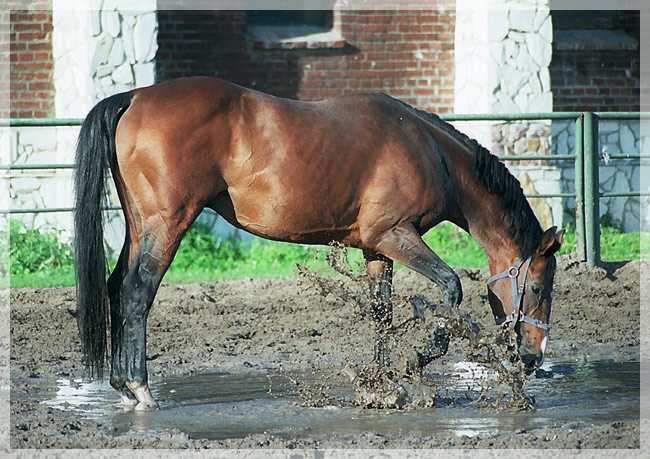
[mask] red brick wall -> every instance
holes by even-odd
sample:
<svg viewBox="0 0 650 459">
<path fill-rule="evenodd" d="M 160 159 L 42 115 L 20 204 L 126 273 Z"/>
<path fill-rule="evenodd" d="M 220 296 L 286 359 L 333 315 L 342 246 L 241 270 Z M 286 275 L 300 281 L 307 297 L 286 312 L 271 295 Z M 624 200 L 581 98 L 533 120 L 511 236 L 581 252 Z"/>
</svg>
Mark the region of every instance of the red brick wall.
<svg viewBox="0 0 650 459">
<path fill-rule="evenodd" d="M 247 30 L 245 12 L 203 11 L 199 12 L 159 11 L 159 48 L 156 60 L 158 81 L 190 75 L 212 75 L 280 96 L 305 100 L 316 100 L 350 92 L 379 91 L 388 93 L 420 108 L 436 112 L 450 112 L 453 107 L 454 61 L 453 46 L 455 18 L 455 10 L 437 11 L 343 11 L 337 20 L 346 44 L 332 49 L 261 49 L 253 44 Z"/>
<path fill-rule="evenodd" d="M 550 69 L 555 111 L 640 111 L 640 12 L 636 10 L 622 10 L 610 15 L 612 21 L 606 30 L 599 30 L 597 25 L 582 21 L 558 23 L 554 36 L 553 57 Z M 581 12 L 567 12 L 575 15 L 579 20 Z M 573 26 L 582 28 L 572 30 Z"/>
<path fill-rule="evenodd" d="M 554 111 L 640 111 L 640 58 L 638 48 L 634 50 L 559 50 L 555 49 L 550 69 Z"/>
<path fill-rule="evenodd" d="M 5 119 L 9 117 L 9 91 L 10 87 L 9 68 L 9 61 L 10 57 L 8 29 L 10 17 L 10 12 L 2 7 L 0 10 L 0 119 Z"/>
<path fill-rule="evenodd" d="M 22 118 L 37 118 L 54 116 L 54 100 L 52 38 L 52 9 L 24 11 L 12 10 L 10 16 L 10 116 Z"/>
</svg>

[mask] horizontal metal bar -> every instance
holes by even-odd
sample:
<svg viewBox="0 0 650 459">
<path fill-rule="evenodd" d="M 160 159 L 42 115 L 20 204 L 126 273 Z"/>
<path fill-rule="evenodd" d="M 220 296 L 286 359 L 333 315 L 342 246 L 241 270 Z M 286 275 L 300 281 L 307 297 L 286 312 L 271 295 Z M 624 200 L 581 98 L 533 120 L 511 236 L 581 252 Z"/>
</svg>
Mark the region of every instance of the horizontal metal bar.
<svg viewBox="0 0 650 459">
<path fill-rule="evenodd" d="M 14 119 L 0 119 L 0 127 L 57 127 L 80 126 L 83 122 L 84 118 L 16 118 Z"/>
<path fill-rule="evenodd" d="M 601 198 L 614 197 L 633 197 L 650 196 L 650 192 L 631 191 L 629 192 L 604 192 L 599 195 Z"/>
<path fill-rule="evenodd" d="M 611 159 L 650 159 L 650 155 L 630 154 L 613 154 L 611 155 L 607 155 L 606 158 Z M 605 159 L 605 157 L 601 156 L 601 160 Z"/>
<path fill-rule="evenodd" d="M 439 114 L 440 118 L 446 121 L 522 121 L 545 120 L 574 120 L 583 115 L 583 112 L 549 112 L 547 113 L 511 113 L 489 114 Z"/>
<path fill-rule="evenodd" d="M 499 156 L 499 159 L 504 161 L 525 160 L 575 160 L 575 155 L 512 155 L 510 156 Z"/>
<path fill-rule="evenodd" d="M 650 112 L 596 112 L 593 113 L 601 119 L 616 120 L 629 120 L 650 119 Z"/>
<path fill-rule="evenodd" d="M 36 208 L 20 209 L 4 210 L 0 210 L 0 214 L 18 214 L 41 213 L 56 213 L 73 212 L 75 208 L 69 207 L 63 208 Z M 112 206 L 108 207 L 102 208 L 103 211 L 117 211 L 122 210 L 121 206 Z M 205 208 L 202 210 L 210 213 L 217 214 L 217 212 L 210 208 Z"/>
<path fill-rule="evenodd" d="M 54 213 L 73 212 L 75 208 L 69 207 L 65 207 L 61 208 L 36 208 L 18 209 L 4 210 L 0 210 L 0 214 L 19 214 L 42 213 Z M 112 206 L 101 209 L 107 211 L 113 211 L 123 209 L 119 206 Z"/>
<path fill-rule="evenodd" d="M 0 165 L 0 170 L 35 170 L 68 169 L 74 169 L 75 165 L 73 164 L 22 164 L 16 165 L 13 164 L 9 165 Z"/>
<path fill-rule="evenodd" d="M 73 164 L 22 164 L 20 165 L 0 165 L 0 170 L 39 170 L 74 169 L 75 165 Z M 505 161 L 511 161 L 518 160 L 522 161 L 529 160 L 575 160 L 575 155 L 529 155 L 531 156 L 521 155 L 518 156 L 514 155 L 512 156 L 500 156 L 499 159 Z M 638 158 L 640 155 L 610 155 L 609 158 L 614 159 L 619 159 Z M 650 158 L 650 155 L 642 155 L 643 158 L 647 157 Z"/>
<path fill-rule="evenodd" d="M 541 112 L 537 113 L 512 113 L 490 114 L 442 114 L 438 115 L 444 120 L 451 121 L 502 121 L 553 120 L 564 119 L 569 120 L 577 118 L 583 115 L 583 112 Z M 0 126 L 4 127 L 8 126 L 15 127 L 48 127 L 71 126 L 80 126 L 83 122 L 84 118 L 15 118 L 13 119 L 0 119 Z M 650 112 L 596 112 L 595 114 L 602 119 L 627 119 L 629 120 L 650 118 Z"/>
<path fill-rule="evenodd" d="M 543 194 L 525 195 L 526 198 L 574 198 L 576 197 L 576 193 L 556 193 L 554 194 Z"/>
</svg>

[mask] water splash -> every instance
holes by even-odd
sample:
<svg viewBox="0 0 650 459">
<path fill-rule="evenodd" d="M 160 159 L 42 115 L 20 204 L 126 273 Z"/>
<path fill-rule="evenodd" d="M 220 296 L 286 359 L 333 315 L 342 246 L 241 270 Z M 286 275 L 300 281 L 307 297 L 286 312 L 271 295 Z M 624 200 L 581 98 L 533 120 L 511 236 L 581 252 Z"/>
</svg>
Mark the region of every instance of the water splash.
<svg viewBox="0 0 650 459">
<path fill-rule="evenodd" d="M 314 271 L 304 266 L 298 266 L 299 276 L 304 289 L 315 290 L 322 295 L 333 295 L 348 303 L 357 305 L 356 312 L 368 325 L 376 343 L 388 353 L 387 365 L 377 365 L 374 361 L 358 369 L 349 363 L 346 372 L 356 387 L 354 403 L 361 407 L 374 408 L 414 408 L 429 407 L 435 405 L 436 393 L 430 381 L 422 376 L 422 362 L 441 358 L 447 348 L 446 339 L 465 342 L 466 361 L 481 365 L 485 371 L 493 373 L 495 377 L 475 378 L 480 394 L 472 403 L 481 407 L 499 410 L 529 410 L 534 408 L 534 398 L 524 395 L 524 387 L 528 378 L 525 366 L 518 356 L 516 333 L 507 327 L 493 327 L 489 329 L 473 321 L 470 316 L 453 307 L 435 304 L 418 295 L 406 297 L 392 294 L 391 299 L 395 311 L 402 309 L 402 319 L 388 327 L 383 327 L 377 322 L 372 320 L 369 308 L 373 301 L 368 286 L 371 279 L 360 266 L 353 267 L 348 260 L 347 248 L 334 242 L 326 256 L 327 264 L 340 276 Z M 308 396 L 303 402 L 319 404 L 320 397 Z M 323 394 L 328 403 L 333 403 L 332 399 Z"/>
</svg>

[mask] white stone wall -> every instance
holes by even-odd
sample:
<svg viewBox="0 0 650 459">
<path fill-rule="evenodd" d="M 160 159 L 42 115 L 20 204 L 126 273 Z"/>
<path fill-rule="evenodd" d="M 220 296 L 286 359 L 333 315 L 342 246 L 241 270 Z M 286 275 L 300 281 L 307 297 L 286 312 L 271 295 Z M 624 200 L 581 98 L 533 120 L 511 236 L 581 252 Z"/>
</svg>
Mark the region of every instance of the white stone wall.
<svg viewBox="0 0 650 459">
<path fill-rule="evenodd" d="M 105 0 L 100 11 L 91 11 L 91 24 L 95 44 L 90 65 L 90 73 L 93 77 L 95 97 L 97 101 L 110 95 L 137 87 L 153 85 L 155 72 L 154 60 L 157 49 L 157 28 L 156 1 L 142 2 L 141 8 L 148 2 L 149 6 L 145 11 L 138 11 L 131 7 L 127 9 L 121 8 L 117 0 Z M 131 2 L 124 2 L 128 7 Z"/>
<path fill-rule="evenodd" d="M 552 24 L 547 0 L 528 1 L 518 0 L 457 0 L 456 7 L 455 63 L 456 67 L 455 94 L 455 113 L 522 113 L 551 111 L 553 99 L 550 86 L 550 76 L 548 68 L 552 55 Z"/>
<path fill-rule="evenodd" d="M 552 111 L 552 98 L 549 69 L 552 52 L 552 24 L 547 0 L 457 0 L 456 7 L 455 63 L 456 69 L 454 113 L 520 113 Z M 463 130 L 487 147 L 492 148 L 490 127 L 495 123 L 473 123 L 457 125 Z"/>
</svg>

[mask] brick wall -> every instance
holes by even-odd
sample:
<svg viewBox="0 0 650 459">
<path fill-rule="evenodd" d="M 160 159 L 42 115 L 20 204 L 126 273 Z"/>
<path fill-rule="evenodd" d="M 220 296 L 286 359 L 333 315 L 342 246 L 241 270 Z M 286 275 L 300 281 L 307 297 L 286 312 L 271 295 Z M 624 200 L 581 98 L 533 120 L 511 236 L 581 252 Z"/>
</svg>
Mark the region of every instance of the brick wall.
<svg viewBox="0 0 650 459">
<path fill-rule="evenodd" d="M 10 113 L 10 117 L 29 118 L 54 117 L 54 100 L 52 38 L 52 21 L 51 2 L 40 2 L 43 10 L 12 10 L 10 16 Z"/>
<path fill-rule="evenodd" d="M 553 57 L 550 68 L 554 111 L 640 111 L 640 30 L 639 11 L 619 11 L 608 29 L 599 29 L 595 28 L 571 29 L 570 22 L 554 32 Z"/>
<path fill-rule="evenodd" d="M 247 32 L 246 11 L 227 12 L 223 11 L 159 11 L 159 48 L 156 60 L 158 81 L 192 75 L 211 75 L 280 96 L 305 100 L 317 100 L 351 92 L 380 91 L 388 93 L 420 108 L 438 112 L 450 112 L 453 107 L 454 63 L 453 47 L 455 14 L 454 9 L 442 11 L 344 11 L 334 15 L 334 27 L 340 30 L 344 41 L 313 49 L 306 47 L 319 45 L 295 43 L 284 46 L 296 49 L 284 49 L 280 46 L 264 48 Z"/>
<path fill-rule="evenodd" d="M 9 117 L 9 92 L 10 88 L 9 67 L 8 63 L 10 58 L 8 28 L 10 21 L 10 13 L 6 8 L 1 8 L 0 11 L 0 119 L 4 119 Z"/>
<path fill-rule="evenodd" d="M 553 111 L 640 111 L 640 97 L 639 54 L 638 50 L 601 50 L 585 52 L 584 50 L 555 50 L 551 69 L 551 85 L 554 98 L 553 103 Z"/>
</svg>

